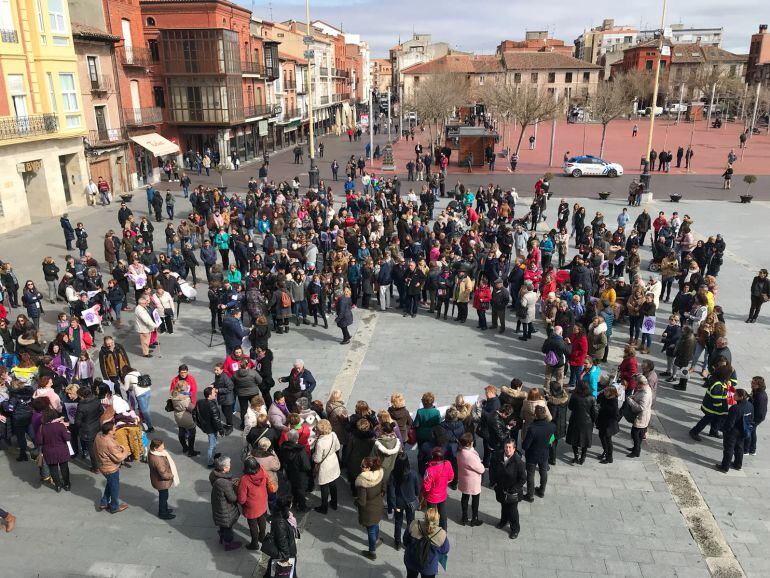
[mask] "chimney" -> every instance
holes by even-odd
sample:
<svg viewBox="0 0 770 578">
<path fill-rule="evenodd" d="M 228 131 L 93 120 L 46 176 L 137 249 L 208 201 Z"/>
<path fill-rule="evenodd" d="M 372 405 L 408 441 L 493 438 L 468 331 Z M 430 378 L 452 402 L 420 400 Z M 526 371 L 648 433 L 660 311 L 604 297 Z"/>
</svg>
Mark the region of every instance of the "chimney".
<svg viewBox="0 0 770 578">
<path fill-rule="evenodd" d="M 759 27 L 759 33 L 766 33 L 767 31 L 768 25 L 766 24 L 760 24 Z"/>
<path fill-rule="evenodd" d="M 607 30 L 611 29 L 614 25 L 614 19 L 604 19 L 602 25 L 602 30 Z"/>
</svg>

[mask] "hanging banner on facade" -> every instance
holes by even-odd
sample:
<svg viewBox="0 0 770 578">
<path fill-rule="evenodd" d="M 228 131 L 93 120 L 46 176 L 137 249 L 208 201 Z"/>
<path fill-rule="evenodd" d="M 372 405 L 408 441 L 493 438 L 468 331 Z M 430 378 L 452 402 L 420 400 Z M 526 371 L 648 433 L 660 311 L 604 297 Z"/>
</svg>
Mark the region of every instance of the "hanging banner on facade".
<svg viewBox="0 0 770 578">
<path fill-rule="evenodd" d="M 367 113 L 362 113 L 360 116 L 360 123 L 362 127 L 368 127 L 369 125 L 369 114 Z"/>
<path fill-rule="evenodd" d="M 267 136 L 268 132 L 268 121 L 266 120 L 260 120 L 258 123 L 258 132 L 259 136 Z"/>
</svg>

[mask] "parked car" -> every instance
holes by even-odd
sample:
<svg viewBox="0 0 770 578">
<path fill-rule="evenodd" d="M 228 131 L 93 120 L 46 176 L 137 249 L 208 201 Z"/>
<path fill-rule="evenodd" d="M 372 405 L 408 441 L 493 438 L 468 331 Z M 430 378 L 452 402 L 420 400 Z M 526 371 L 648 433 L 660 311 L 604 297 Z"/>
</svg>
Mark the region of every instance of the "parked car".
<svg viewBox="0 0 770 578">
<path fill-rule="evenodd" d="M 652 108 L 653 107 L 646 107 L 640 114 L 643 116 L 648 116 L 651 114 Z M 663 114 L 664 109 L 662 108 L 664 107 L 655 107 L 655 116 L 657 117 Z"/>
<path fill-rule="evenodd" d="M 565 174 L 576 178 L 583 176 L 598 176 L 617 177 L 623 174 L 623 167 L 617 163 L 612 163 L 591 155 L 573 157 L 569 159 L 563 168 Z"/>
</svg>

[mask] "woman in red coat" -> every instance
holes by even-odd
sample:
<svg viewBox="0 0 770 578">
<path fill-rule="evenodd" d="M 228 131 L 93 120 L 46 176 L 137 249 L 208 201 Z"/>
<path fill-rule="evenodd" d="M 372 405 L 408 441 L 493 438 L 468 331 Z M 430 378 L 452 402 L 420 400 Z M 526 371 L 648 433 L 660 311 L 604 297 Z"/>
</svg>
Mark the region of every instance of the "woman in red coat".
<svg viewBox="0 0 770 578">
<path fill-rule="evenodd" d="M 627 345 L 624 349 L 623 359 L 618 368 L 619 378 L 628 382 L 627 394 L 632 393 L 635 389 L 636 386 L 635 377 L 639 372 L 635 349 L 633 345 Z"/>
<path fill-rule="evenodd" d="M 491 291 L 488 282 L 485 278 L 481 278 L 479 284 L 475 290 L 473 305 L 477 311 L 478 319 L 478 323 L 477 327 L 483 330 L 487 330 L 486 312 L 490 305 L 491 299 Z"/>
<path fill-rule="evenodd" d="M 570 369 L 570 373 L 569 386 L 575 386 L 582 369 L 585 358 L 588 352 L 588 348 L 587 339 L 583 327 L 576 323 L 573 327 L 573 332 L 569 337 L 569 341 L 571 345 L 571 352 L 569 356 L 568 362 Z"/>
<path fill-rule="evenodd" d="M 244 474 L 240 479 L 238 490 L 238 501 L 242 508 L 242 512 L 248 523 L 251 536 L 251 543 L 245 547 L 250 550 L 258 550 L 260 542 L 264 540 L 266 533 L 267 491 L 267 477 L 254 456 L 248 456 L 244 462 Z"/>
</svg>

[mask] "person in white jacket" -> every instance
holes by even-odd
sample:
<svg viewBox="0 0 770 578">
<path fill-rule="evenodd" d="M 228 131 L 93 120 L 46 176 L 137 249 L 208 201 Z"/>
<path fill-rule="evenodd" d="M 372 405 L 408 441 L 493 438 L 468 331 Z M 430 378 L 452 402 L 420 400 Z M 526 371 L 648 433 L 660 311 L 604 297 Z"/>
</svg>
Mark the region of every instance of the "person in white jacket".
<svg viewBox="0 0 770 578">
<path fill-rule="evenodd" d="M 139 337 L 143 357 L 152 357 L 149 350 L 151 334 L 156 328 L 155 322 L 149 309 L 150 299 L 146 296 L 141 296 L 134 311 L 135 323 L 135 327 Z"/>
<path fill-rule="evenodd" d="M 659 280 L 655 277 L 651 275 L 647 284 L 645 291 L 653 294 L 653 300 L 657 311 L 660 305 L 660 298 L 661 294 L 662 286 Z"/>
<path fill-rule="evenodd" d="M 155 293 L 152 295 L 151 300 L 152 304 L 161 314 L 162 323 L 160 327 L 161 333 L 166 333 L 173 334 L 174 302 L 173 298 L 170 293 L 166 292 L 162 286 L 158 286 Z"/>
<path fill-rule="evenodd" d="M 314 510 L 322 514 L 326 514 L 330 505 L 333 510 L 337 510 L 337 494 L 336 481 L 340 476 L 340 469 L 338 456 L 341 446 L 337 436 L 332 430 L 331 424 L 328 420 L 322 419 L 316 425 L 315 430 L 318 436 L 312 456 L 313 463 L 317 466 L 316 471 L 317 481 L 321 490 L 321 505 Z"/>
</svg>

